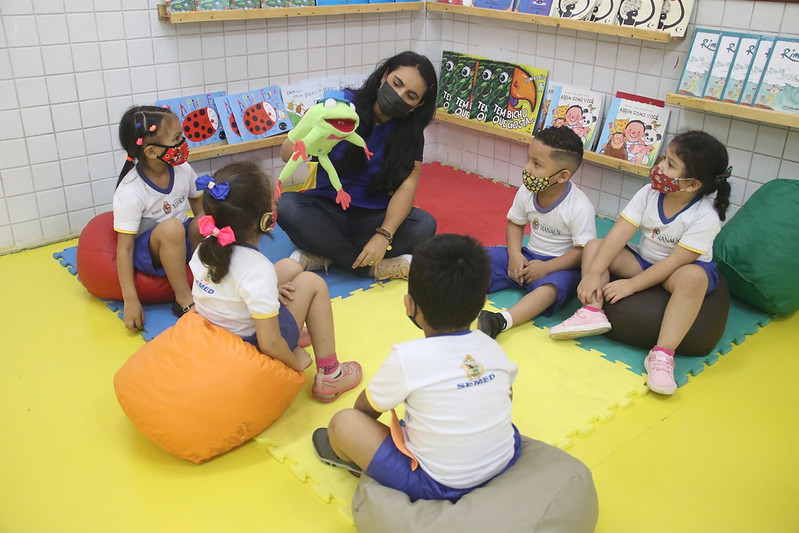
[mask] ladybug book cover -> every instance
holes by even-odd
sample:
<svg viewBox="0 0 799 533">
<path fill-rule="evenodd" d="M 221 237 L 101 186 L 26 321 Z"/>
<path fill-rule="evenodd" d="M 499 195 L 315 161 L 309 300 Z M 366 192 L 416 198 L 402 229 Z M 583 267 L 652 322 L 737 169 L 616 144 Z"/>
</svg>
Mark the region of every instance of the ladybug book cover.
<svg viewBox="0 0 799 533">
<path fill-rule="evenodd" d="M 701 98 L 704 92 L 721 33 L 716 30 L 697 28 L 694 35 L 677 88 L 678 93 Z"/>
<path fill-rule="evenodd" d="M 219 115 L 214 99 L 224 95 L 224 90 L 208 93 L 156 101 L 155 105 L 166 107 L 172 111 L 180 119 L 184 135 L 188 142 L 190 148 L 221 142 L 227 138 L 220 122 Z"/>
<path fill-rule="evenodd" d="M 487 60 L 480 60 L 477 69 L 477 76 L 473 90 L 470 114 L 470 119 L 486 123 L 492 124 L 497 117 L 502 117 L 510 96 L 510 87 L 515 65 L 506 62 Z"/>
<path fill-rule="evenodd" d="M 218 110 L 221 126 L 224 131 L 225 139 L 229 144 L 237 144 L 243 142 L 235 117 L 226 96 L 220 96 L 214 99 L 214 102 Z"/>
<path fill-rule="evenodd" d="M 288 132 L 293 127 L 284 104 L 277 84 L 257 90 L 227 96 L 227 101 L 231 109 L 243 141 L 252 141 Z"/>
<path fill-rule="evenodd" d="M 788 113 L 799 113 L 799 39 L 779 37 L 774 42 L 773 50 L 766 67 L 753 106 Z"/>
<path fill-rule="evenodd" d="M 760 36 L 756 35 L 743 35 L 739 44 L 723 91 L 722 101 L 730 103 L 738 103 L 749 71 L 757 50 L 758 44 L 760 40 Z"/>
<path fill-rule="evenodd" d="M 617 92 L 610 105 L 595 152 L 652 168 L 661 147 L 670 112 L 662 101 L 626 93 Z"/>
<path fill-rule="evenodd" d="M 774 43 L 774 37 L 768 36 L 762 36 L 759 42 L 750 68 L 738 103 L 745 105 L 751 106 L 753 102 L 760 83 L 762 79 L 763 73 L 772 51 Z"/>
<path fill-rule="evenodd" d="M 559 127 L 565 126 L 573 130 L 580 138 L 586 151 L 591 149 L 596 136 L 596 131 L 600 128 L 604 94 L 586 89 L 568 86 L 557 86 L 553 91 L 549 112 L 547 113 L 544 127 L 554 126 Z"/>
<path fill-rule="evenodd" d="M 732 33 L 724 32 L 720 38 L 711 68 L 708 76 L 708 80 L 702 98 L 714 100 L 721 100 L 723 91 L 727 81 L 742 35 L 737 33 Z"/>
</svg>

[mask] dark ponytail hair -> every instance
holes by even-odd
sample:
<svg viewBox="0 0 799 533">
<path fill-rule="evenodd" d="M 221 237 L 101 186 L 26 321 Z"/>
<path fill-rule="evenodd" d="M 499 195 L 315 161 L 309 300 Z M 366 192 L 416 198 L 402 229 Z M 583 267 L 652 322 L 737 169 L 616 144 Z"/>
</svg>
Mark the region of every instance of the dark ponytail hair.
<svg viewBox="0 0 799 533">
<path fill-rule="evenodd" d="M 381 168 L 376 178 L 370 187 L 370 192 L 380 194 L 391 193 L 399 187 L 413 170 L 417 148 L 423 136 L 423 131 L 433 120 L 436 106 L 437 88 L 437 75 L 429 58 L 411 51 L 405 51 L 381 62 L 375 70 L 355 93 L 355 105 L 361 121 L 356 132 L 366 140 L 371 134 L 374 127 L 374 105 L 377 99 L 377 92 L 382 83 L 383 76 L 403 66 L 416 67 L 427 86 L 427 92 L 421 96 L 422 104 L 406 116 L 391 119 L 397 123 L 397 128 L 385 141 L 385 157 Z M 348 143 L 345 154 L 343 168 L 350 170 L 360 170 L 366 167 L 366 159 L 363 149 Z"/>
<path fill-rule="evenodd" d="M 218 170 L 213 177 L 215 183 L 230 183 L 228 197 L 220 200 L 214 198 L 208 193 L 204 194 L 202 201 L 205 214 L 213 217 L 217 228 L 231 227 L 237 241 L 223 247 L 215 237 L 207 238 L 200 244 L 198 252 L 201 261 L 208 270 L 211 280 L 218 284 L 228 273 L 235 243 L 246 241 L 259 227 L 259 223 L 263 214 L 272 210 L 273 190 L 269 177 L 254 162 L 248 161 L 229 164 Z"/>
<path fill-rule="evenodd" d="M 135 160 L 142 158 L 144 145 L 143 141 L 158 134 L 158 129 L 165 117 L 171 115 L 176 116 L 169 109 L 156 106 L 135 106 L 128 109 L 123 115 L 119 124 L 119 136 L 120 144 L 127 154 L 126 161 L 119 175 L 116 187 L 118 187 L 124 177 L 135 165 Z M 142 142 L 138 143 L 140 138 Z"/>
<path fill-rule="evenodd" d="M 670 147 L 686 166 L 686 178 L 692 178 L 697 180 L 702 184 L 700 191 L 705 196 L 715 193 L 714 207 L 722 221 L 726 219 L 726 211 L 730 204 L 729 200 L 731 189 L 728 179 L 731 172 L 727 150 L 721 142 L 707 132 L 693 130 L 677 134 L 670 143 Z"/>
</svg>

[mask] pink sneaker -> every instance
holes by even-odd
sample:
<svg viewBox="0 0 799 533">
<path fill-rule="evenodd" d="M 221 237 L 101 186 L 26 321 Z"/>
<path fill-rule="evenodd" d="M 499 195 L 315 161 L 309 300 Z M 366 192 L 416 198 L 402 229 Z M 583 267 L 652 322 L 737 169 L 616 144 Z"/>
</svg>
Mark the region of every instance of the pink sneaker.
<svg viewBox="0 0 799 533">
<path fill-rule="evenodd" d="M 322 402 L 327 403 L 334 401 L 343 393 L 354 388 L 360 383 L 362 374 L 361 367 L 359 363 L 352 361 L 340 363 L 341 374 L 335 378 L 327 377 L 321 369 L 317 372 L 314 383 L 312 387 L 312 393 L 315 399 Z"/>
<path fill-rule="evenodd" d="M 647 372 L 647 386 L 654 392 L 665 395 L 670 395 L 674 393 L 677 387 L 674 378 L 675 361 L 673 356 L 659 350 L 652 349 L 645 358 L 644 365 Z"/>
<path fill-rule="evenodd" d="M 581 306 L 571 317 L 559 324 L 550 328 L 549 335 L 551 339 L 560 340 L 574 339 L 589 336 L 603 334 L 611 330 L 611 325 L 605 314 L 602 310 L 593 311 Z"/>
</svg>

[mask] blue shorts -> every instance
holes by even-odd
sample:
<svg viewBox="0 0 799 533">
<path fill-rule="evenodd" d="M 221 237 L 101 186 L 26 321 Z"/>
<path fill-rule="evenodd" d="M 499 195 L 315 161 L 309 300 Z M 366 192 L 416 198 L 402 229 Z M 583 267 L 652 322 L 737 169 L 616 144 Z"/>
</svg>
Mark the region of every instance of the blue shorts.
<svg viewBox="0 0 799 533">
<path fill-rule="evenodd" d="M 149 242 L 152 232 L 155 228 L 155 226 L 136 237 L 134 242 L 133 261 L 133 268 L 144 273 L 155 276 L 165 277 L 166 274 L 162 266 L 157 268 L 154 265 L 153 258 L 149 246 Z M 193 253 L 189 232 L 189 225 L 193 218 L 188 218 L 183 224 L 185 230 L 186 248 L 186 265 L 190 260 Z"/>
<path fill-rule="evenodd" d="M 398 450 L 390 434 L 381 444 L 367 468 L 365 473 L 383 485 L 406 493 L 412 502 L 419 499 L 430 500 L 449 500 L 454 503 L 462 496 L 479 487 L 488 483 L 490 479 L 474 487 L 461 489 L 452 488 L 441 484 L 433 479 L 420 467 L 415 470 L 411 470 L 411 459 Z M 496 476 L 500 475 L 513 465 L 518 460 L 521 450 L 521 441 L 518 429 L 514 426 L 514 453 L 508 464 Z"/>
<path fill-rule="evenodd" d="M 295 318 L 285 306 L 281 305 L 278 314 L 278 320 L 280 333 L 292 351 L 297 346 L 300 333 Z M 246 337 L 242 337 L 243 340 L 252 344 L 258 349 L 257 333 Z"/>
<path fill-rule="evenodd" d="M 709 294 L 714 291 L 718 283 L 719 272 L 718 274 L 717 262 L 712 261 L 708 262 L 698 261 L 699 260 L 690 263 L 698 266 L 704 270 L 708 278 L 708 285 L 705 295 Z M 652 263 L 650 263 L 641 257 L 637 251 L 628 246 L 627 249 L 632 252 L 642 269 L 645 270 L 652 266 Z"/>
<path fill-rule="evenodd" d="M 570 298 L 575 295 L 581 276 L 579 269 L 562 270 L 553 272 L 527 285 L 521 285 L 508 276 L 509 255 L 506 246 L 485 247 L 491 261 L 491 281 L 489 289 L 489 293 L 508 288 L 525 289 L 528 293 L 541 286 L 549 284 L 554 286 L 556 290 L 556 302 L 540 315 L 549 316 Z M 532 260 L 547 261 L 555 258 L 536 254 L 526 248 L 522 248 L 521 252 L 528 261 Z"/>
</svg>

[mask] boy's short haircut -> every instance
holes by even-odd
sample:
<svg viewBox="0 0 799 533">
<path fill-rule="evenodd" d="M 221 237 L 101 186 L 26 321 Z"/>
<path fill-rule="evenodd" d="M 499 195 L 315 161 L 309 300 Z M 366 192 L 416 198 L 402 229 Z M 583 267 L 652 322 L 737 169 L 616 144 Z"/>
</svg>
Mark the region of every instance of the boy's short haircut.
<svg viewBox="0 0 799 533">
<path fill-rule="evenodd" d="M 415 246 L 409 274 L 408 291 L 417 306 L 421 309 L 428 324 L 437 331 L 448 331 L 468 328 L 483 308 L 490 281 L 490 265 L 488 256 L 483 247 L 472 237 L 454 234 L 440 234 L 430 238 Z"/>
<path fill-rule="evenodd" d="M 552 149 L 551 156 L 554 160 L 564 164 L 573 172 L 577 170 L 581 164 L 584 152 L 582 140 L 575 132 L 566 126 L 558 127 L 551 126 L 535 133 L 533 137 Z"/>
</svg>

